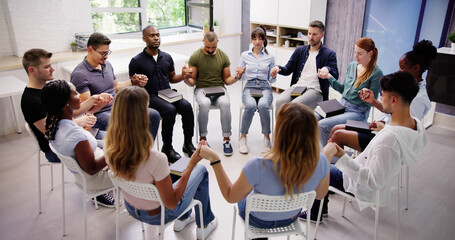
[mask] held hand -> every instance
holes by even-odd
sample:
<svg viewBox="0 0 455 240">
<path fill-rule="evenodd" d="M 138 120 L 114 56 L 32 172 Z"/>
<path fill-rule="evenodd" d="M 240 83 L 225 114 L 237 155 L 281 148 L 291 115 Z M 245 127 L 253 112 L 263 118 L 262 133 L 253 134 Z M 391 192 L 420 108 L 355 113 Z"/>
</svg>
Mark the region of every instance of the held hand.
<svg viewBox="0 0 455 240">
<path fill-rule="evenodd" d="M 236 68 L 236 79 L 240 79 L 242 76 L 246 68 L 246 66 L 242 68 L 242 66 L 241 68 L 240 66 Z"/>
<path fill-rule="evenodd" d="M 373 93 L 370 89 L 366 88 L 364 88 L 358 91 L 360 99 L 368 103 L 373 104 L 375 98 Z"/>
<path fill-rule="evenodd" d="M 345 153 L 345 151 L 339 146 L 335 143 L 332 143 L 336 146 L 337 150 L 337 153 L 334 155 L 339 158 L 343 156 Z"/>
<path fill-rule="evenodd" d="M 378 131 L 378 132 L 382 130 L 385 126 L 385 122 L 381 121 L 373 121 L 369 126 L 370 129 L 374 131 Z"/>
<path fill-rule="evenodd" d="M 131 79 L 132 81 L 132 85 L 144 87 L 142 86 L 145 86 L 148 80 L 147 76 L 146 76 L 142 74 L 134 74 Z"/>
<path fill-rule="evenodd" d="M 88 114 L 84 116 L 76 119 L 74 120 L 77 124 L 85 129 L 89 129 L 93 127 L 93 126 L 96 122 L 97 118 L 92 114 Z"/>
<path fill-rule="evenodd" d="M 272 78 L 276 78 L 277 74 L 282 70 L 277 66 L 276 66 L 272 68 L 270 74 Z"/>
<path fill-rule="evenodd" d="M 215 151 L 214 151 L 209 147 L 206 145 L 201 145 L 201 149 L 199 154 L 200 156 L 201 157 L 206 159 L 210 161 L 211 162 L 215 161 L 219 159 L 220 159 Z"/>
<path fill-rule="evenodd" d="M 194 167 L 201 159 L 202 161 L 202 157 L 200 157 L 200 154 L 201 146 L 199 146 L 193 154 L 190 159 L 189 164 L 190 165 Z"/>
<path fill-rule="evenodd" d="M 111 94 L 107 93 L 102 93 L 100 94 L 99 95 L 97 100 L 97 104 L 104 104 L 106 105 L 112 102 L 113 100 L 113 96 Z"/>
<path fill-rule="evenodd" d="M 324 147 L 323 152 L 323 154 L 329 159 L 330 163 L 332 158 L 337 152 L 336 144 L 331 142 L 330 142 Z"/>
<path fill-rule="evenodd" d="M 192 75 L 192 68 L 185 65 L 185 66 L 182 67 L 182 76 L 185 78 L 183 79 L 187 79 L 191 77 Z"/>
<path fill-rule="evenodd" d="M 322 67 L 324 68 L 318 69 L 318 73 L 317 74 L 319 78 L 326 79 L 328 79 L 333 76 L 331 75 L 326 67 Z"/>
</svg>

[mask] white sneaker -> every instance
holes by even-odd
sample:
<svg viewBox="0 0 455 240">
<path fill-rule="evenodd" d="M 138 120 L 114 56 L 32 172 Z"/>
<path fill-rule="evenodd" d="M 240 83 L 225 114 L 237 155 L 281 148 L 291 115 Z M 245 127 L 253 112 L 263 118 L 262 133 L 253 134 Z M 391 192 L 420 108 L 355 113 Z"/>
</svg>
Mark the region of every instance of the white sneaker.
<svg viewBox="0 0 455 240">
<path fill-rule="evenodd" d="M 204 228 L 204 235 L 205 239 L 212 233 L 214 229 L 216 229 L 218 224 L 216 216 L 207 226 L 208 227 Z M 196 228 L 196 231 L 197 239 L 202 239 L 202 233 L 201 228 Z"/>
<path fill-rule="evenodd" d="M 263 149 L 262 149 L 261 153 L 264 153 L 268 152 L 271 148 L 271 140 L 267 138 L 264 137 L 263 145 Z"/>
<path fill-rule="evenodd" d="M 183 220 L 178 220 L 174 221 L 174 231 L 177 232 L 181 231 L 190 223 L 195 221 L 195 218 L 192 213 L 189 217 Z"/>
<path fill-rule="evenodd" d="M 242 137 L 241 139 L 240 137 L 239 144 L 239 152 L 243 154 L 247 154 L 249 150 L 248 151 L 247 141 L 246 137 Z"/>
</svg>

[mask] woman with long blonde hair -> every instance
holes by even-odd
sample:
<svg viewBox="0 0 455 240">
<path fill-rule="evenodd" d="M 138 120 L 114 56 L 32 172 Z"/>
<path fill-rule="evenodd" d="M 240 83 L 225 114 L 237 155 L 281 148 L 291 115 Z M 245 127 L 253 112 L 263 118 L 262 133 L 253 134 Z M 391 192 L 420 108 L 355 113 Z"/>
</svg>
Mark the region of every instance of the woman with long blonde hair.
<svg viewBox="0 0 455 240">
<path fill-rule="evenodd" d="M 238 203 L 240 217 L 245 218 L 245 206 L 248 195 L 254 193 L 269 195 L 283 195 L 292 199 L 293 194 L 316 190 L 316 198 L 321 199 L 327 194 L 329 182 L 329 160 L 334 153 L 329 150 L 324 149 L 324 154 L 320 154 L 319 141 L 317 122 L 312 110 L 303 104 L 299 103 L 285 103 L 278 112 L 273 148 L 263 157 L 256 157 L 248 161 L 244 167 L 238 179 L 233 184 L 228 178 L 216 153 L 205 145 L 201 147 L 200 155 L 210 161 L 216 175 L 219 187 L 225 199 L 231 203 Z M 255 227 L 264 228 L 286 226 L 295 221 L 300 214 L 299 210 L 290 212 L 278 213 L 251 212 L 250 217 L 250 224 Z"/>
<path fill-rule="evenodd" d="M 319 120 L 320 132 L 320 139 L 322 146 L 326 145 L 333 127 L 338 124 L 345 124 L 348 119 L 360 121 L 367 121 L 371 105 L 360 98 L 360 94 L 364 88 L 371 90 L 375 99 L 378 96 L 380 88 L 379 80 L 383 75 L 382 71 L 376 64 L 378 56 L 378 51 L 373 40 L 367 37 L 363 37 L 355 43 L 355 57 L 356 61 L 351 62 L 348 66 L 343 84 L 339 82 L 328 73 L 326 74 L 319 72 L 318 73 L 319 78 L 328 79 L 330 85 L 334 89 L 342 94 L 340 102 L 345 108 L 345 113 L 326 118 L 323 119 L 318 113 L 317 116 Z"/>
<path fill-rule="evenodd" d="M 114 175 L 129 181 L 154 184 L 157 188 L 165 207 L 165 219 L 166 223 L 173 220 L 185 210 L 193 198 L 201 201 L 203 208 L 203 218 L 205 226 L 205 236 L 209 235 L 217 226 L 217 221 L 211 210 L 208 185 L 208 174 L 205 166 L 196 164 L 201 160 L 198 148 L 192 156 L 180 180 L 173 185 L 171 180 L 167 157 L 164 153 L 152 149 L 154 139 L 148 130 L 149 121 L 148 112 L 149 96 L 146 90 L 137 86 L 125 88 L 119 91 L 114 101 L 104 147 L 107 162 Z M 126 208 L 130 215 L 141 221 L 156 225 L 160 225 L 160 204 L 156 202 L 140 199 L 123 192 Z M 174 223 L 174 231 L 180 231 L 195 220 L 190 211 Z M 202 237 L 201 225 L 199 221 L 199 211 L 196 211 L 196 223 L 198 227 L 196 231 L 198 240 Z"/>
</svg>

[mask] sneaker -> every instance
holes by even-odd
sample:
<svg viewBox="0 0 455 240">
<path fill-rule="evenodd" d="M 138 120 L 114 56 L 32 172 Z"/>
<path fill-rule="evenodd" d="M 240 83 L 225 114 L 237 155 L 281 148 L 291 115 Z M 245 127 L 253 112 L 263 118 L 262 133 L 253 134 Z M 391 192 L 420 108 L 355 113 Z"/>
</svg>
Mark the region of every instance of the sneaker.
<svg viewBox="0 0 455 240">
<path fill-rule="evenodd" d="M 229 156 L 231 156 L 233 153 L 233 149 L 231 144 L 229 140 L 226 140 L 223 144 L 223 149 L 224 155 Z"/>
<path fill-rule="evenodd" d="M 307 211 L 305 211 L 301 213 L 299 217 L 301 220 L 306 221 L 307 219 Z M 317 216 L 310 215 L 310 222 L 315 223 L 316 223 L 317 219 Z M 320 222 L 321 224 L 323 221 L 322 217 L 321 215 Z"/>
<path fill-rule="evenodd" d="M 264 153 L 268 152 L 271 148 L 271 140 L 269 138 L 265 138 L 264 136 L 263 147 L 263 148 L 261 152 Z"/>
<path fill-rule="evenodd" d="M 178 220 L 174 221 L 174 231 L 177 232 L 181 231 L 190 223 L 195 221 L 195 218 L 192 213 L 189 217 L 183 220 L 176 219 Z"/>
<path fill-rule="evenodd" d="M 205 239 L 212 233 L 215 228 L 217 228 L 218 222 L 217 223 L 217 218 L 214 218 L 206 227 L 204 230 L 204 235 Z M 202 239 L 202 233 L 201 228 L 196 228 L 196 231 L 197 239 Z"/>
<path fill-rule="evenodd" d="M 248 151 L 247 141 L 246 137 L 242 137 L 241 139 L 240 137 L 239 144 L 239 152 L 243 154 L 247 154 L 249 150 Z"/>
<path fill-rule="evenodd" d="M 107 194 L 103 194 L 96 197 L 96 201 L 97 201 L 99 205 L 101 205 L 105 207 L 111 207 L 109 208 L 115 207 L 115 202 L 114 197 L 109 193 L 105 193 Z"/>
</svg>

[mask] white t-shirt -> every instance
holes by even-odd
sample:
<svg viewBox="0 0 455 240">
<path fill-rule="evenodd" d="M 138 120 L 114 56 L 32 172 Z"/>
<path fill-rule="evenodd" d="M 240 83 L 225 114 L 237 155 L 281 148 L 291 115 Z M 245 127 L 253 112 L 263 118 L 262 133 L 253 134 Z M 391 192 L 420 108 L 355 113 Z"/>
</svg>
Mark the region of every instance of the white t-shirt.
<svg viewBox="0 0 455 240">
<path fill-rule="evenodd" d="M 317 74 L 316 56 L 318 55 L 319 51 L 309 51 L 309 55 L 305 64 L 304 65 L 301 75 L 297 83 L 295 84 L 298 86 L 306 86 L 307 88 L 311 88 L 321 92 L 319 81 Z"/>
<path fill-rule="evenodd" d="M 138 168 L 136 172 L 136 178 L 135 182 L 142 183 L 151 183 L 153 184 L 157 181 L 161 181 L 170 174 L 168 160 L 165 154 L 161 152 L 155 150 L 151 150 L 149 159 L 143 162 Z M 124 197 L 127 202 L 137 209 L 145 210 L 149 210 L 154 209 L 160 206 L 158 202 L 151 201 L 137 198 L 129 194 L 124 191 L 122 191 Z"/>
</svg>

